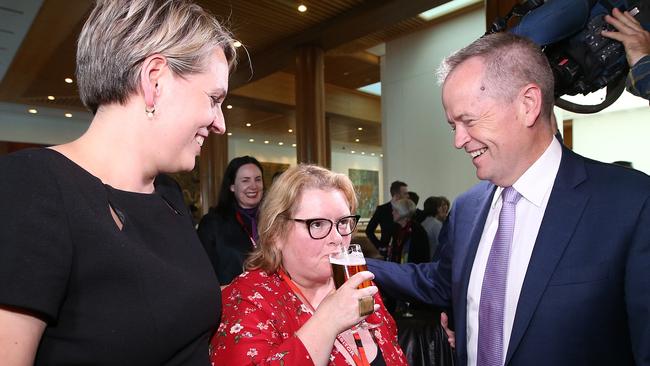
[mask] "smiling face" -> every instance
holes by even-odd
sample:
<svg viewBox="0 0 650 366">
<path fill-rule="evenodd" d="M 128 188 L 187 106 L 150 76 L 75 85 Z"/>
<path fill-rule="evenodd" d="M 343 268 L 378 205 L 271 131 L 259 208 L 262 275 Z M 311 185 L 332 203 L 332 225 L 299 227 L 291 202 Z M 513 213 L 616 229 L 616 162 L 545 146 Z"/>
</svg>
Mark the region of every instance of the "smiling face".
<svg viewBox="0 0 650 366">
<path fill-rule="evenodd" d="M 261 170 L 254 164 L 243 164 L 237 171 L 234 184 L 229 187 L 234 196 L 239 206 L 243 208 L 253 208 L 258 206 L 262 198 L 263 192 L 263 183 Z"/>
<path fill-rule="evenodd" d="M 511 102 L 502 97 L 492 97 L 490 91 L 491 86 L 484 82 L 484 66 L 481 58 L 475 57 L 462 62 L 451 72 L 444 83 L 442 98 L 448 121 L 454 132 L 454 144 L 456 148 L 463 149 L 469 154 L 476 169 L 478 179 L 487 180 L 499 186 L 511 186 L 531 164 L 531 153 L 529 148 L 531 143 L 531 134 L 527 130 L 521 114 L 523 108 L 518 108 L 519 95 Z"/>
<path fill-rule="evenodd" d="M 221 134 L 225 133 L 225 123 L 221 107 L 223 101 L 227 93 L 229 68 L 222 49 L 216 49 L 209 58 L 204 71 L 200 73 L 181 76 L 175 75 L 168 72 L 165 77 L 159 84 L 159 97 L 156 101 L 156 109 L 152 132 L 156 137 L 157 155 L 163 159 L 160 171 L 165 172 L 187 171 L 193 169 L 196 157 L 200 152 L 201 147 L 210 132 Z"/>
<path fill-rule="evenodd" d="M 329 254 L 339 252 L 341 245 L 346 247 L 350 245 L 351 235 L 341 236 L 334 227 L 325 238 L 316 240 L 311 238 L 304 222 L 292 222 L 287 236 L 276 244 L 281 251 L 283 265 L 294 281 L 304 286 L 324 285 L 329 284 L 332 276 L 331 266 L 329 262 Z M 343 217 L 350 215 L 349 204 L 341 190 L 312 188 L 302 191 L 296 210 L 292 214 L 292 218 L 300 219 L 327 218 L 334 222 Z"/>
</svg>

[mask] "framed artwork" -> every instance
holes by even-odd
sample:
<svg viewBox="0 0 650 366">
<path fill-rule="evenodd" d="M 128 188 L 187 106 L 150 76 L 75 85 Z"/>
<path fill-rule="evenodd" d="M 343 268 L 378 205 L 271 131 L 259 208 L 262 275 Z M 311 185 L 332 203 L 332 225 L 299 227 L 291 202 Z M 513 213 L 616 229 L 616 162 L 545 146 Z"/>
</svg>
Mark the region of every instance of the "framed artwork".
<svg viewBox="0 0 650 366">
<path fill-rule="evenodd" d="M 378 186 L 379 186 L 378 171 L 357 169 L 350 169 L 348 174 L 353 184 L 357 194 L 358 204 L 357 213 L 363 218 L 370 218 L 374 212 L 378 204 L 379 197 Z"/>
<path fill-rule="evenodd" d="M 279 172 L 283 172 L 291 166 L 288 164 L 281 163 L 265 162 L 259 162 L 262 166 L 263 170 L 263 178 L 264 186 L 265 190 L 269 188 L 272 182 L 272 178 L 275 174 Z"/>
</svg>

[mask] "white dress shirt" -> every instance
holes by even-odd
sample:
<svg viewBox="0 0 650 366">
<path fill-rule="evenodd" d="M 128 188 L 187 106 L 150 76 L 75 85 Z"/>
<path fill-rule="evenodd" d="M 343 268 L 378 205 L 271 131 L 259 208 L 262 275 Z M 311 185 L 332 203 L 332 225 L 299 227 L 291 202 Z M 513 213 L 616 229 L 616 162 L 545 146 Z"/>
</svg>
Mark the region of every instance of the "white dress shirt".
<svg viewBox="0 0 650 366">
<path fill-rule="evenodd" d="M 560 163 L 562 152 L 561 144 L 554 137 L 551 143 L 537 161 L 512 185 L 522 196 L 516 207 L 515 223 L 507 277 L 503 334 L 503 349 L 502 362 L 504 362 L 514 321 L 517 305 L 529 262 Z M 501 194 L 504 188 L 497 187 L 484 227 L 472 268 L 467 295 L 467 338 L 468 366 L 475 366 L 477 361 L 479 303 L 483 279 L 491 246 L 497 230 L 500 210 L 502 205 Z"/>
</svg>

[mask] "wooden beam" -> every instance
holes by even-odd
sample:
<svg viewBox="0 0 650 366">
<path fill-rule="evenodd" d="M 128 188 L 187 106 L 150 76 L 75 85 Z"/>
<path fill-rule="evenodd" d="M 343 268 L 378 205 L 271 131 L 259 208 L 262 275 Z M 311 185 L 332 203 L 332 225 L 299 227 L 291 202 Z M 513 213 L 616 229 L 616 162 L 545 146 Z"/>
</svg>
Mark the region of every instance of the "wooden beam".
<svg viewBox="0 0 650 366">
<path fill-rule="evenodd" d="M 333 114 L 376 123 L 381 123 L 381 101 L 380 97 L 332 85 L 325 84 L 325 113 Z M 228 99 L 235 103 L 236 98 L 256 99 L 263 103 L 268 103 L 267 108 L 277 108 L 283 105 L 294 110 L 296 104 L 295 99 L 295 78 L 293 74 L 278 72 L 263 79 L 243 86 L 229 93 Z M 277 113 L 278 111 L 268 110 Z"/>
<path fill-rule="evenodd" d="M 365 3 L 344 14 L 280 41 L 263 50 L 258 51 L 249 56 L 252 63 L 252 72 L 243 59 L 237 70 L 230 78 L 231 89 L 235 89 L 245 84 L 265 77 L 283 69 L 294 62 L 295 48 L 300 45 L 310 44 L 319 46 L 325 51 L 329 50 L 418 15 L 420 13 L 447 2 L 449 0 L 386 0 L 382 1 L 374 0 Z"/>
</svg>

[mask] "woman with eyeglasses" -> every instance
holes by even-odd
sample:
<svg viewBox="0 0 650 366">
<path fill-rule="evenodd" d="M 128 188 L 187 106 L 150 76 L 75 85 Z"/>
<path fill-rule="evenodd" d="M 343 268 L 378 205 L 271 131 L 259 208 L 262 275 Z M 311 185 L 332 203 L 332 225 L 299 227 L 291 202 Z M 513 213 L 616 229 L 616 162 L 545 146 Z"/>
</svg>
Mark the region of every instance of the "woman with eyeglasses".
<svg viewBox="0 0 650 366">
<path fill-rule="evenodd" d="M 406 365 L 406 360 L 398 344 L 395 323 L 386 310 L 375 286 L 357 289 L 362 282 L 374 278 L 370 272 L 359 272 L 336 291 L 328 256 L 348 246 L 359 219 L 354 213 L 357 203 L 352 183 L 347 177 L 313 165 L 299 165 L 284 172 L 268 191 L 259 211 L 259 245 L 245 264 L 247 270 L 224 290 L 222 323 L 212 340 L 210 356 L 214 365 L 374 365 Z M 361 316 L 360 299 L 373 295 L 375 303 L 374 312 L 368 316 Z M 364 319 L 379 326 L 371 330 L 355 326 Z"/>
</svg>

